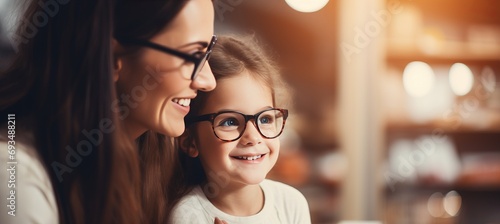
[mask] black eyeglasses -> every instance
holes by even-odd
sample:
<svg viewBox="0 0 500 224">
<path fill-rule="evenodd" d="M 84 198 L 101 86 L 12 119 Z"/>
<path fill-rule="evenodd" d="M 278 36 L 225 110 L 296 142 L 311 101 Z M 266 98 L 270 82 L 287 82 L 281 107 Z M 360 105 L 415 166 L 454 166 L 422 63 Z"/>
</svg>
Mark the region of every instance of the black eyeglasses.
<svg viewBox="0 0 500 224">
<path fill-rule="evenodd" d="M 176 56 L 185 60 L 193 63 L 194 65 L 193 73 L 191 74 L 190 79 L 193 80 L 196 78 L 199 72 L 203 67 L 205 63 L 209 58 L 212 51 L 213 46 L 215 45 L 218 37 L 214 34 L 207 48 L 206 52 L 199 54 L 194 54 L 192 55 L 164 46 L 146 40 L 134 39 L 119 39 L 119 42 L 125 45 L 134 45 L 147 47 L 169 54 Z"/>
<path fill-rule="evenodd" d="M 243 134 L 246 129 L 247 122 L 251 120 L 255 121 L 253 123 L 261 135 L 262 136 L 267 139 L 272 139 L 278 137 L 283 131 L 288 115 L 288 110 L 286 109 L 270 108 L 257 113 L 253 115 L 248 115 L 234 111 L 225 111 L 217 113 L 207 114 L 191 118 L 187 118 L 188 125 L 204 121 L 211 121 L 213 131 L 216 137 L 225 142 L 230 142 L 238 140 Z"/>
</svg>

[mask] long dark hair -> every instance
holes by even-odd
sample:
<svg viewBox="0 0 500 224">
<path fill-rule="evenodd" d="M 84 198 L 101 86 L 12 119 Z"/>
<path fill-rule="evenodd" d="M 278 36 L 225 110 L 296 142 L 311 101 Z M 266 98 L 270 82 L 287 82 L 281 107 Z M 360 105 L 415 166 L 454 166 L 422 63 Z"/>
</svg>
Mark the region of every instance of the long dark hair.
<svg viewBox="0 0 500 224">
<path fill-rule="evenodd" d="M 177 158 L 175 152 L 171 138 L 152 131 L 147 131 L 138 138 L 136 142 L 139 148 L 141 163 L 142 185 L 142 204 L 145 216 L 146 223 L 165 223 L 168 218 L 167 208 L 168 202 L 173 195 L 169 194 L 171 185 L 175 183 L 173 180 L 173 167 Z M 139 1 L 123 0 L 124 4 L 119 4 L 116 11 L 115 28 L 115 36 L 118 40 L 123 39 L 149 39 L 164 28 L 178 13 L 184 6 L 187 0 L 153 1 Z"/>
<path fill-rule="evenodd" d="M 156 133 L 147 133 L 140 138 L 138 151 L 134 142 L 125 135 L 118 115 L 112 107 L 116 94 L 112 73 L 113 66 L 112 38 L 150 38 L 160 31 L 174 18 L 184 5 L 185 1 L 172 0 L 152 1 L 128 0 L 48 0 L 36 1 L 32 0 L 22 15 L 20 23 L 13 37 L 14 48 L 17 52 L 11 64 L 0 76 L 0 117 L 15 112 L 18 137 L 25 131 L 33 135 L 33 145 L 41 157 L 51 179 L 58 204 L 61 223 L 159 223 L 167 219 L 162 210 L 168 199 L 162 188 L 168 185 L 171 177 L 155 171 L 159 167 L 164 170 L 170 170 L 169 161 L 160 159 L 169 156 L 169 139 Z"/>
</svg>

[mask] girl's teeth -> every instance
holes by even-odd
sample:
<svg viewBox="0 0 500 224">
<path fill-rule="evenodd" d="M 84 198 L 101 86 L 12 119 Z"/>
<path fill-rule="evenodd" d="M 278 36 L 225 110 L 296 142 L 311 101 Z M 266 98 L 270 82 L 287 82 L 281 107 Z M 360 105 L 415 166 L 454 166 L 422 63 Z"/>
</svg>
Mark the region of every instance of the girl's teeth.
<svg viewBox="0 0 500 224">
<path fill-rule="evenodd" d="M 250 161 L 258 159 L 262 157 L 262 155 L 258 155 L 256 156 L 248 157 L 240 156 L 236 157 L 239 159 L 248 160 Z"/>
</svg>

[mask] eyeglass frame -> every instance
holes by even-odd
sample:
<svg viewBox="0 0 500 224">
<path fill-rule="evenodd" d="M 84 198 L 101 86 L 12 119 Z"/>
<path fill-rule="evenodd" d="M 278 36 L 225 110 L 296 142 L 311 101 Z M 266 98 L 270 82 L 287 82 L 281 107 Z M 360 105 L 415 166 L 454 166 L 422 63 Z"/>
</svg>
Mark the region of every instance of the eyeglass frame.
<svg viewBox="0 0 500 224">
<path fill-rule="evenodd" d="M 200 122 L 206 121 L 210 121 L 214 135 L 220 140 L 226 142 L 231 142 L 236 141 L 241 138 L 243 134 L 246 130 L 248 121 L 253 120 L 252 124 L 253 123 L 257 130 L 260 135 L 264 138 L 269 139 L 273 139 L 279 137 L 283 131 L 289 114 L 288 109 L 274 108 L 268 108 L 253 115 L 249 115 L 236 111 L 222 111 L 217 113 L 213 113 L 196 116 L 194 117 L 186 118 L 186 123 L 189 125 Z M 226 113 L 236 113 L 242 115 L 245 119 L 244 126 L 242 130 L 239 134 L 239 136 L 232 140 L 228 140 L 222 139 L 218 136 L 215 130 L 214 121 L 217 116 Z M 271 110 L 276 110 L 280 111 L 283 115 L 283 123 L 281 129 L 278 134 L 274 137 L 268 137 L 262 134 L 261 129 L 260 131 L 259 125 L 256 124 L 256 120 L 261 114 Z"/>
<path fill-rule="evenodd" d="M 130 38 L 132 39 L 125 38 L 117 40 L 124 45 L 132 45 L 146 47 L 154 49 L 162 52 L 168 54 L 176 56 L 190 62 L 194 63 L 194 69 L 190 79 L 193 81 L 197 76 L 203 67 L 205 63 L 209 58 L 213 48 L 217 41 L 217 35 L 213 35 L 212 38 L 207 47 L 207 49 L 203 56 L 199 58 L 189 54 L 167 47 L 147 40 L 136 39 Z"/>
</svg>

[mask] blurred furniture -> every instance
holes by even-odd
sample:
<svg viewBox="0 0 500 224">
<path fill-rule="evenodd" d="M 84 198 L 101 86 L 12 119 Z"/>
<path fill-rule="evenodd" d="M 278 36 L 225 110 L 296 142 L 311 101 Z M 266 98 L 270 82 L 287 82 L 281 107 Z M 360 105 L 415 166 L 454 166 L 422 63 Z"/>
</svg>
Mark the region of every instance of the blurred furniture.
<svg viewBox="0 0 500 224">
<path fill-rule="evenodd" d="M 386 82 L 386 86 L 381 86 L 384 92 L 385 120 L 384 124 L 386 159 L 389 169 L 384 172 L 384 179 L 386 184 L 384 201 L 385 219 L 386 223 L 497 223 L 500 219 L 500 149 L 500 74 L 500 2 L 483 0 L 479 1 L 463 1 L 459 2 L 448 0 L 436 1 L 423 0 L 419 1 L 399 1 L 402 5 L 401 13 L 392 15 L 393 22 L 388 26 L 385 46 L 386 56 L 386 72 L 381 76 Z M 428 94 L 418 97 L 410 96 L 403 86 L 403 76 L 409 63 L 415 61 L 424 62 L 432 68 L 435 77 Z M 455 63 L 460 63 L 468 67 L 473 75 L 473 82 L 469 91 L 464 95 L 457 94 L 450 86 L 454 84 L 450 79 L 450 70 Z M 468 80 L 462 80 L 455 84 L 461 85 Z M 440 156 L 445 150 L 448 156 Z"/>
</svg>

